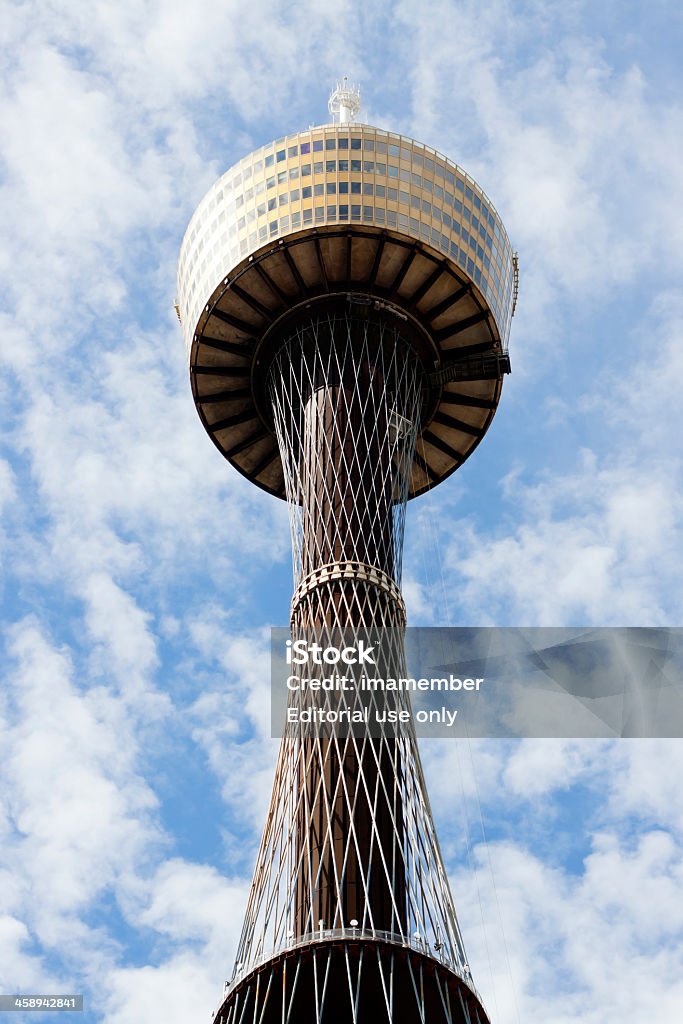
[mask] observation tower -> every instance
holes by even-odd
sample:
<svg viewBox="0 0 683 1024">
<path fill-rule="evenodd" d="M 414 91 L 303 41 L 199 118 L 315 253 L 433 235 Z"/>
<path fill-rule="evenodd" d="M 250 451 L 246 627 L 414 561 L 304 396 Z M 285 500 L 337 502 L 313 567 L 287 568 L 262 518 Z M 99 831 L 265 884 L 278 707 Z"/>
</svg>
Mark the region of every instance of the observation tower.
<svg viewBox="0 0 683 1024">
<path fill-rule="evenodd" d="M 405 502 L 439 484 L 468 458 L 491 425 L 509 365 L 507 343 L 517 290 L 517 263 L 499 215 L 486 195 L 465 171 L 441 154 L 411 139 L 358 122 L 360 91 L 343 79 L 329 97 L 331 123 L 280 138 L 247 156 L 223 175 L 202 199 L 189 224 L 180 251 L 177 308 L 187 348 L 193 397 L 202 423 L 217 448 L 240 473 L 289 505 L 295 586 L 291 607 L 292 634 L 387 626 L 400 637 L 407 621 L 400 587 Z M 213 1024 L 489 1024 L 470 971 L 430 810 L 414 731 L 317 735 L 288 723 L 280 749 L 274 785 L 232 977 L 227 984 Z M 401 640 L 391 654 L 399 670 L 404 658 Z"/>
</svg>

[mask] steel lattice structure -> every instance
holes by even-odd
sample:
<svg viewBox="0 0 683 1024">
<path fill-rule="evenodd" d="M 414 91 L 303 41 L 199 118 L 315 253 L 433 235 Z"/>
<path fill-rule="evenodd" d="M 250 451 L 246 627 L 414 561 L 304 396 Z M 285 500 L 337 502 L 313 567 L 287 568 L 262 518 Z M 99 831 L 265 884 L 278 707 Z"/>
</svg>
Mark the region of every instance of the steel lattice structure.
<svg viewBox="0 0 683 1024">
<path fill-rule="evenodd" d="M 222 179 L 191 221 L 181 254 L 179 308 L 188 343 L 195 398 L 200 415 L 219 449 L 250 479 L 289 502 L 295 586 L 291 609 L 291 636 L 336 639 L 340 632 L 382 627 L 390 638 L 383 655 L 388 674 L 405 675 L 403 640 L 406 617 L 400 586 L 406 501 L 448 475 L 474 448 L 492 420 L 508 363 L 506 348 L 516 266 L 497 215 L 476 185 L 435 154 L 371 128 L 346 123 L 357 108 L 345 84 L 339 122 L 285 140 Z M 489 1024 L 471 975 L 434 826 L 413 727 L 314 731 L 295 721 L 286 727 L 236 961 L 214 1024 L 322 1024 L 342 1022 Z M 311 173 L 308 153 L 349 150 L 398 156 L 395 177 L 410 183 L 414 194 L 436 194 L 438 179 L 460 181 L 472 200 L 467 219 L 492 225 L 488 248 L 504 276 L 490 286 L 474 263 L 452 258 L 449 240 L 435 248 L 430 228 L 387 231 L 372 217 L 327 211 L 318 228 L 291 232 L 292 221 L 275 221 L 277 241 L 258 248 L 237 212 L 262 192 Z M 379 721 L 388 709 L 408 710 L 407 694 L 364 693 L 354 687 L 337 694 L 294 691 L 289 705 L 359 709 L 370 701 Z M 368 191 L 371 164 L 376 196 L 384 162 L 340 160 L 313 163 L 311 198 L 319 175 L 331 195 L 330 164 L 340 193 Z M 211 212 L 229 195 L 227 178 L 243 195 L 225 201 L 226 240 L 214 242 Z M 246 243 L 235 263 L 229 240 L 244 230 Z M 402 168 L 432 166 L 432 180 Z M 268 165 L 285 165 L 269 186 Z"/>
</svg>

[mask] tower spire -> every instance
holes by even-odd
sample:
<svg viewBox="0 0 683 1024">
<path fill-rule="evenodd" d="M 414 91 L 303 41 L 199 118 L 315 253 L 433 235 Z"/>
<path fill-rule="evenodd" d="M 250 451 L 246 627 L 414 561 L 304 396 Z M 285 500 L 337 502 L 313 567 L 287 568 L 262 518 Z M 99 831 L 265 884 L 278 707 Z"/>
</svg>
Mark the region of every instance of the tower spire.
<svg viewBox="0 0 683 1024">
<path fill-rule="evenodd" d="M 361 99 L 360 86 L 355 84 L 349 84 L 346 75 L 342 80 L 337 82 L 329 97 L 328 107 L 333 123 L 344 124 L 355 122 L 361 107 Z"/>
</svg>

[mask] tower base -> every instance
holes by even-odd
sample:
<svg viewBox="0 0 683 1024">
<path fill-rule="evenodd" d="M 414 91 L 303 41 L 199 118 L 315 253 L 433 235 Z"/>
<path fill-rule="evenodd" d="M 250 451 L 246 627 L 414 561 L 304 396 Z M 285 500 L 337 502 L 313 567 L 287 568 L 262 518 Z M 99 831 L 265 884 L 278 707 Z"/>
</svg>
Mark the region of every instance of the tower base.
<svg viewBox="0 0 683 1024">
<path fill-rule="evenodd" d="M 214 1024 L 351 1024 L 489 1024 L 488 1017 L 472 985 L 447 965 L 407 944 L 389 938 L 354 936 L 351 929 L 345 929 L 344 934 L 312 940 L 290 947 L 233 981 L 214 1019 Z"/>
</svg>

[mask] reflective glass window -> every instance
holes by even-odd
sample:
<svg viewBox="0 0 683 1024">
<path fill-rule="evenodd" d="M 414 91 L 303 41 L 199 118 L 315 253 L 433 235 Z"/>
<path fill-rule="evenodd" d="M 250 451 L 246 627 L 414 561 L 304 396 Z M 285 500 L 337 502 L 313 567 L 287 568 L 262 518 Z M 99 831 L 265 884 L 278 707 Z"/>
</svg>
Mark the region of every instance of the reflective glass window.
<svg viewBox="0 0 683 1024">
<path fill-rule="evenodd" d="M 435 175 L 443 179 L 445 175 L 445 170 L 442 164 L 437 163 L 435 167 Z"/>
<path fill-rule="evenodd" d="M 418 233 L 419 231 L 419 223 L 418 219 L 411 217 L 410 220 L 410 228 L 413 232 Z"/>
<path fill-rule="evenodd" d="M 278 184 L 280 184 L 286 181 L 288 176 L 286 170 L 279 172 L 277 176 L 277 180 Z"/>
<path fill-rule="evenodd" d="M 311 198 L 312 192 L 312 186 L 306 186 L 301 189 L 303 199 Z"/>
<path fill-rule="evenodd" d="M 298 188 L 293 190 L 290 193 L 290 201 L 294 202 L 299 200 L 300 194 L 300 192 Z"/>
<path fill-rule="evenodd" d="M 314 196 L 320 196 L 324 194 L 324 187 L 323 183 L 319 183 L 314 185 Z"/>
<path fill-rule="evenodd" d="M 313 210 L 311 208 L 303 210 L 303 220 L 304 224 L 311 223 L 313 218 Z"/>
<path fill-rule="evenodd" d="M 412 194 L 410 198 L 410 205 L 414 208 L 420 209 L 420 196 Z"/>
<path fill-rule="evenodd" d="M 374 140 L 370 139 L 364 139 L 363 146 L 364 150 L 369 151 L 374 151 L 375 145 Z"/>
<path fill-rule="evenodd" d="M 349 160 L 339 160 L 339 171 L 347 172 L 349 168 Z"/>
<path fill-rule="evenodd" d="M 388 148 L 389 155 L 397 157 L 399 156 L 399 146 L 390 144 Z"/>
<path fill-rule="evenodd" d="M 377 175 L 386 176 L 386 163 L 376 162 L 375 166 Z"/>
<path fill-rule="evenodd" d="M 323 166 L 324 166 L 322 161 L 318 162 L 314 162 L 313 167 L 314 174 L 322 173 L 323 171 Z"/>
<path fill-rule="evenodd" d="M 351 150 L 357 150 L 361 149 L 361 145 L 362 141 L 360 137 L 353 137 L 351 140 Z"/>
<path fill-rule="evenodd" d="M 265 167 L 269 167 L 273 165 L 274 161 L 274 156 L 275 155 L 271 154 L 265 157 Z"/>
<path fill-rule="evenodd" d="M 459 191 L 463 192 L 464 190 L 464 183 L 461 179 L 457 178 L 456 179 L 456 187 Z"/>
<path fill-rule="evenodd" d="M 449 228 L 451 227 L 452 221 L 450 215 L 449 216 L 446 212 L 442 213 L 442 220 L 445 226 Z"/>
<path fill-rule="evenodd" d="M 349 149 L 349 142 L 348 138 L 338 138 L 338 149 Z"/>
<path fill-rule="evenodd" d="M 402 160 L 410 161 L 411 157 L 411 150 L 405 147 L 401 147 L 400 155 Z"/>
<path fill-rule="evenodd" d="M 277 151 L 277 161 L 280 162 L 284 161 L 286 158 L 286 150 L 282 149 L 284 150 Z"/>
<path fill-rule="evenodd" d="M 471 220 L 471 222 L 473 229 L 478 230 L 479 226 L 479 222 L 478 218 L 474 215 L 472 215 Z"/>
<path fill-rule="evenodd" d="M 400 167 L 400 179 L 405 182 L 409 182 L 410 178 L 410 173 L 407 168 Z"/>
<path fill-rule="evenodd" d="M 443 199 L 444 192 L 441 186 L 435 184 L 434 189 L 434 193 L 435 197 L 439 199 Z"/>
<path fill-rule="evenodd" d="M 279 204 L 280 206 L 285 205 L 288 203 L 289 199 L 288 193 L 284 193 L 279 196 Z"/>
<path fill-rule="evenodd" d="M 397 178 L 399 170 L 397 165 L 388 164 L 388 170 L 389 176 Z"/>
<path fill-rule="evenodd" d="M 293 166 L 295 167 L 290 168 L 289 175 L 290 180 L 295 180 L 299 178 L 300 168 L 297 166 Z"/>
<path fill-rule="evenodd" d="M 472 190 L 469 186 L 465 186 L 465 197 L 471 200 L 473 196 L 473 194 Z"/>
<path fill-rule="evenodd" d="M 351 160 L 351 172 L 359 173 L 361 170 L 362 161 L 358 160 Z"/>
<path fill-rule="evenodd" d="M 336 160 L 328 160 L 326 163 L 326 173 L 332 173 L 336 172 Z"/>
<path fill-rule="evenodd" d="M 325 218 L 325 210 L 324 206 L 315 206 L 315 221 L 323 221 Z"/>
<path fill-rule="evenodd" d="M 311 172 L 311 165 L 309 164 L 304 164 L 301 168 L 301 172 L 302 176 L 310 176 Z"/>
<path fill-rule="evenodd" d="M 363 206 L 363 220 L 372 220 L 373 216 L 373 206 Z"/>
<path fill-rule="evenodd" d="M 258 216 L 259 216 L 263 215 L 266 211 L 266 205 L 265 203 L 261 203 L 257 208 L 257 212 Z"/>
<path fill-rule="evenodd" d="M 481 202 L 478 196 L 475 194 L 473 198 L 473 201 L 475 208 L 480 209 L 481 205 Z"/>
<path fill-rule="evenodd" d="M 409 226 L 409 219 L 407 215 L 403 214 L 399 214 L 398 222 L 400 227 L 404 228 L 407 230 Z"/>
<path fill-rule="evenodd" d="M 387 223 L 391 226 L 397 226 L 397 215 L 396 211 L 388 210 L 387 213 Z"/>
<path fill-rule="evenodd" d="M 334 182 L 329 182 L 328 181 L 326 190 L 328 195 L 336 194 L 336 183 Z"/>
<path fill-rule="evenodd" d="M 425 169 L 429 171 L 434 171 L 434 162 L 432 159 L 425 156 L 424 163 Z"/>
<path fill-rule="evenodd" d="M 347 181 L 339 182 L 339 193 L 343 194 L 347 194 L 349 190 L 349 184 Z"/>
<path fill-rule="evenodd" d="M 336 150 L 336 137 L 328 137 L 325 141 L 325 150 Z"/>
<path fill-rule="evenodd" d="M 372 183 L 366 181 L 363 185 L 363 195 L 373 195 L 374 191 L 374 187 Z"/>
<path fill-rule="evenodd" d="M 376 145 L 376 152 L 382 154 L 386 154 L 387 150 L 387 144 L 383 142 L 378 141 Z"/>
<path fill-rule="evenodd" d="M 348 205 L 344 204 L 339 206 L 339 219 L 345 220 L 348 219 L 349 213 L 349 209 Z"/>
<path fill-rule="evenodd" d="M 453 185 L 455 181 L 455 176 L 453 172 L 447 169 L 446 168 L 445 176 L 447 182 Z"/>
<path fill-rule="evenodd" d="M 291 219 L 292 223 L 292 227 L 296 227 L 300 225 L 301 220 L 301 216 L 300 212 L 294 212 Z"/>
<path fill-rule="evenodd" d="M 423 158 L 421 154 L 417 153 L 413 153 L 412 161 L 415 166 L 419 167 L 423 167 Z"/>
<path fill-rule="evenodd" d="M 337 213 L 337 209 L 336 205 L 327 205 L 327 219 L 336 219 Z"/>
<path fill-rule="evenodd" d="M 307 142 L 306 143 L 302 143 L 300 147 L 300 152 L 302 155 L 310 153 L 310 144 L 311 143 Z"/>
<path fill-rule="evenodd" d="M 293 157 L 298 155 L 298 147 L 297 145 L 293 145 L 288 148 L 288 155 L 289 157 Z"/>
<path fill-rule="evenodd" d="M 360 194 L 361 190 L 361 182 L 351 182 L 351 193 L 356 194 Z"/>
<path fill-rule="evenodd" d="M 313 150 L 314 152 L 318 152 L 323 150 L 323 141 L 321 140 L 314 140 L 313 143 Z"/>
<path fill-rule="evenodd" d="M 269 211 L 274 210 L 277 204 L 277 200 L 276 197 L 274 197 L 268 200 L 268 207 L 267 207 Z"/>
<path fill-rule="evenodd" d="M 375 207 L 375 219 L 377 223 L 385 223 L 385 210 L 380 207 Z"/>
<path fill-rule="evenodd" d="M 468 257 L 467 262 L 467 269 L 470 274 L 473 273 L 474 267 L 474 263 L 472 259 Z"/>
<path fill-rule="evenodd" d="M 422 211 L 428 214 L 431 214 L 431 210 L 432 208 L 430 203 L 423 199 L 422 204 Z"/>
<path fill-rule="evenodd" d="M 381 197 L 385 197 L 386 189 L 384 185 L 375 185 L 375 192 L 376 196 Z"/>
<path fill-rule="evenodd" d="M 363 171 L 366 173 L 374 173 L 374 161 L 363 161 Z"/>
<path fill-rule="evenodd" d="M 276 179 L 274 175 L 266 180 L 266 185 L 267 189 L 269 189 L 275 186 L 276 182 Z"/>
</svg>

